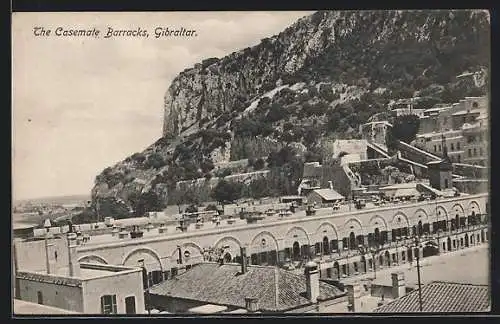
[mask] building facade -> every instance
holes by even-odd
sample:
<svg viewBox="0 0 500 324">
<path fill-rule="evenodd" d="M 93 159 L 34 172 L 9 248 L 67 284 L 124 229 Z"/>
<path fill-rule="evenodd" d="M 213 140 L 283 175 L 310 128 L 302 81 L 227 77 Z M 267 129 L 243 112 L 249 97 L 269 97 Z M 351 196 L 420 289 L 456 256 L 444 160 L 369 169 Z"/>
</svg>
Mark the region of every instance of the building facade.
<svg viewBox="0 0 500 324">
<path fill-rule="evenodd" d="M 315 216 L 305 216 L 305 211 L 299 211 L 288 218 L 259 222 L 254 224 L 226 225 L 213 229 L 193 229 L 183 232 L 157 234 L 147 237 L 134 239 L 111 236 L 99 240 L 95 239 L 77 247 L 78 261 L 131 266 L 137 266 L 142 259 L 149 274 L 149 285 L 168 278 L 180 268 L 201 262 L 205 259 L 207 249 L 226 247 L 227 260 L 238 260 L 241 246 L 247 246 L 252 265 L 281 265 L 288 259 L 299 260 L 325 254 L 330 260 L 322 266 L 323 275 L 332 277 L 341 273 L 354 273 L 355 265 L 360 268 L 361 256 L 358 250 L 360 245 L 375 245 L 385 247 L 390 255 L 394 254 L 392 244 L 403 237 L 426 233 L 430 237 L 439 233 L 442 238 L 440 249 L 445 250 L 458 248 L 456 242 L 453 246 L 447 239 L 453 232 L 453 237 L 461 237 L 461 241 L 474 242 L 484 242 L 488 236 L 488 194 L 478 194 L 413 203 L 404 203 L 378 208 L 369 208 L 347 212 L 332 212 L 331 208 L 319 209 Z M 36 260 L 36 264 L 44 264 L 43 256 L 38 261 L 35 256 L 30 261 Z M 368 266 L 371 257 L 367 256 L 364 263 Z M 18 249 L 22 255 L 24 246 L 20 244 Z"/>
<path fill-rule="evenodd" d="M 489 166 L 489 141 L 488 112 L 487 114 L 488 102 L 486 97 L 468 97 L 449 107 L 442 107 L 426 110 L 427 114 L 420 119 L 420 129 L 415 141 L 415 146 L 421 149 L 439 156 L 444 149 L 442 143 L 443 136 L 450 160 L 454 163 L 462 163 L 476 165 Z"/>
<path fill-rule="evenodd" d="M 142 269 L 89 263 L 80 263 L 81 271 L 86 275 L 75 277 L 70 277 L 63 275 L 24 271 L 18 271 L 17 276 L 19 291 L 19 299 L 31 302 L 86 314 L 143 314 L 145 310 L 144 303 L 144 295 L 142 281 Z"/>
<path fill-rule="evenodd" d="M 391 124 L 386 121 L 381 121 L 377 122 L 372 122 L 360 125 L 360 132 L 365 140 L 385 146 L 386 146 L 386 137 L 388 129 L 391 127 Z"/>
<path fill-rule="evenodd" d="M 144 314 L 144 288 L 143 279 L 144 271 L 139 264 L 130 267 L 124 266 L 95 263 L 80 262 L 76 251 L 77 245 L 75 233 L 68 233 L 66 243 L 66 249 L 61 250 L 65 264 L 51 262 L 52 256 L 48 248 L 48 237 L 45 241 L 45 253 L 41 253 L 45 262 L 38 260 L 35 271 L 24 266 L 26 261 L 16 259 L 15 266 L 15 297 L 21 300 L 87 314 Z M 14 250 L 22 252 L 15 255 L 26 254 L 25 246 L 20 242 L 15 242 Z M 60 244 L 65 240 L 59 240 Z"/>
</svg>

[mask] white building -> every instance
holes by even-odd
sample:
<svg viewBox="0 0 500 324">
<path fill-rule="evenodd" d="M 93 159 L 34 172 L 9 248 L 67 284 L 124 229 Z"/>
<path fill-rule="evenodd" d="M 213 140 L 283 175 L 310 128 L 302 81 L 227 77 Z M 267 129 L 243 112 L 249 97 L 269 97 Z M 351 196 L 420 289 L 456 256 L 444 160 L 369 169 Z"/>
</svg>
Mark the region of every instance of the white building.
<svg viewBox="0 0 500 324">
<path fill-rule="evenodd" d="M 47 270 L 28 270 L 16 269 L 15 292 L 16 298 L 25 301 L 85 314 L 143 314 L 145 310 L 143 279 L 143 270 L 139 267 L 130 267 L 91 263 L 81 263 L 77 262 L 76 241 L 76 235 L 68 234 L 68 262 L 67 267 L 57 267 L 47 261 Z"/>
</svg>

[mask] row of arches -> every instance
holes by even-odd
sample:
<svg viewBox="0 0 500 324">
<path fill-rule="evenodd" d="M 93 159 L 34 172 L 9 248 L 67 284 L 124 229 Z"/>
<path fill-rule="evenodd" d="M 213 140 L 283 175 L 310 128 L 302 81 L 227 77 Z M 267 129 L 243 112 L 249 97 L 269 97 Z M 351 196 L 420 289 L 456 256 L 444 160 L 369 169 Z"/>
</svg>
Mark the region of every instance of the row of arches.
<svg viewBox="0 0 500 324">
<path fill-rule="evenodd" d="M 471 215 L 464 216 L 462 205 L 456 204 L 451 208 L 455 213 L 455 217 L 448 220 L 446 211 L 441 206 L 437 206 L 437 219 L 430 224 L 428 214 L 422 209 L 417 210 L 415 214 L 418 222 L 410 227 L 408 219 L 404 213 L 398 212 L 394 217 L 391 223 L 393 228 L 389 231 L 388 226 L 383 217 L 376 215 L 370 218 L 368 229 L 364 228 L 358 219 L 352 218 L 346 221 L 344 227 L 343 247 L 355 249 L 361 244 L 383 244 L 389 241 L 389 235 L 393 238 L 412 235 L 431 234 L 440 230 L 444 231 L 448 229 L 454 230 L 468 225 L 478 225 L 482 223 L 479 205 L 474 200 L 469 203 L 472 210 Z M 339 232 L 336 226 L 329 222 L 323 222 L 312 235 L 300 226 L 292 226 L 285 235 L 284 246 L 292 248 L 292 255 L 296 255 L 301 246 L 315 244 L 316 254 L 321 252 L 328 253 L 338 249 Z M 252 252 L 257 253 L 272 250 L 279 250 L 277 237 L 268 231 L 262 231 L 253 238 L 249 245 Z M 236 238 L 231 236 L 226 236 L 214 243 L 214 247 L 229 246 L 234 250 L 239 250 L 244 244 Z M 159 254 L 150 248 L 145 247 L 136 249 L 126 255 L 121 264 L 125 264 L 134 254 L 143 252 L 151 256 L 161 264 Z M 190 248 L 189 254 L 202 254 L 202 248 L 196 244 L 191 242 L 182 245 L 184 249 Z M 106 263 L 104 259 L 99 256 L 85 256 L 86 260 Z M 175 250 L 170 257 L 174 256 L 177 250 Z M 444 216 L 439 212 L 443 211 Z"/>
<path fill-rule="evenodd" d="M 313 233 L 308 233 L 302 226 L 295 225 L 285 231 L 283 239 L 278 240 L 274 234 L 265 230 L 258 233 L 248 243 L 230 235 L 220 238 L 212 246 L 216 248 L 227 247 L 224 257 L 225 262 L 240 262 L 240 248 L 247 245 L 251 264 L 277 264 L 287 259 L 298 260 L 315 255 L 325 255 L 348 250 L 357 250 L 360 245 L 367 246 L 382 245 L 398 238 L 413 235 L 431 234 L 441 230 L 455 230 L 470 224 L 475 225 L 484 222 L 484 216 L 480 214 L 479 203 L 471 201 L 466 209 L 471 214 L 466 214 L 463 207 L 459 204 L 455 204 L 448 212 L 441 206 L 435 206 L 435 216 L 431 217 L 424 209 L 418 209 L 410 219 L 405 213 L 398 211 L 388 223 L 385 218 L 379 215 L 372 215 L 365 226 L 357 217 L 348 218 L 340 231 L 337 226 L 328 221 L 322 222 Z M 204 256 L 204 248 L 193 242 L 188 242 L 175 249 L 168 255 L 161 256 L 154 250 L 148 247 L 143 247 L 132 250 L 123 257 L 121 264 L 128 265 L 137 265 L 140 260 L 150 273 L 156 272 L 165 273 L 165 268 L 169 268 L 179 262 L 190 263 L 203 260 Z M 107 263 L 105 259 L 97 255 L 88 255 L 81 258 L 80 261 Z M 169 264 L 162 263 L 162 259 L 168 259 Z M 454 217 L 449 217 L 453 213 Z"/>
<path fill-rule="evenodd" d="M 417 257 L 422 258 L 467 248 L 489 241 L 487 231 L 483 229 L 477 229 L 455 235 L 451 234 L 442 238 L 441 242 L 432 241 L 428 241 L 419 249 L 415 247 L 401 246 L 387 250 L 382 251 L 378 254 L 373 256 L 369 254 L 347 259 L 338 260 L 334 262 L 332 267 L 325 269 L 327 271 L 323 275 L 329 278 L 339 279 L 347 277 L 354 274 L 363 273 L 370 271 L 377 271 L 384 268 L 402 264 L 407 262 L 412 263 Z"/>
</svg>

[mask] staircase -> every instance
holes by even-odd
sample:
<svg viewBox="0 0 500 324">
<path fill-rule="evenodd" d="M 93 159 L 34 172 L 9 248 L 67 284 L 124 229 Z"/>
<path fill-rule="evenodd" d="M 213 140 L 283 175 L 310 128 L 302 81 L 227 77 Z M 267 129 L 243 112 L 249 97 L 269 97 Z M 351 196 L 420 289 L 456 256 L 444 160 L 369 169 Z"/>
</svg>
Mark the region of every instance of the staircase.
<svg viewBox="0 0 500 324">
<path fill-rule="evenodd" d="M 437 161 L 441 160 L 441 157 L 435 155 L 430 153 L 408 144 L 401 141 L 397 141 L 397 147 L 400 152 L 402 157 L 404 158 L 423 165 L 429 162 L 433 161 Z"/>
<path fill-rule="evenodd" d="M 381 155 L 386 158 L 389 158 L 390 156 L 388 153 L 387 149 L 382 146 L 382 145 L 372 142 L 368 141 L 367 144 L 367 146 L 375 151 Z"/>
<path fill-rule="evenodd" d="M 349 167 L 348 164 L 345 164 L 342 166 L 345 173 L 350 180 L 352 185 L 355 187 L 357 187 L 361 186 L 361 178 L 355 174 L 354 173 Z"/>
</svg>

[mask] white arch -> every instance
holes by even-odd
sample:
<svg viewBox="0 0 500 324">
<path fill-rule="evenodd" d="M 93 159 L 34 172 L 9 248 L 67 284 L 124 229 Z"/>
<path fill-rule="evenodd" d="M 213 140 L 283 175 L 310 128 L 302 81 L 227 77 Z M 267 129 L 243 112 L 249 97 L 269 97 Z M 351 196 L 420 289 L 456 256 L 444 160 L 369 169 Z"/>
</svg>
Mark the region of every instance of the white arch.
<svg viewBox="0 0 500 324">
<path fill-rule="evenodd" d="M 279 250 L 278 242 L 276 238 L 271 232 L 267 231 L 261 231 L 253 237 L 253 238 L 250 242 L 250 254 L 254 253 L 255 252 L 261 252 L 270 250 L 274 250 L 274 249 L 266 239 L 266 246 L 264 247 L 262 245 L 262 240 L 260 244 L 259 245 L 258 239 L 264 239 L 265 241 L 266 237 L 269 237 L 273 242 L 274 240 L 275 249 L 276 251 L 280 251 Z M 265 248 L 266 247 L 270 246 L 269 247 L 271 248 Z"/>
<path fill-rule="evenodd" d="M 344 224 L 344 233 L 345 237 L 348 237 L 350 232 L 353 232 L 358 235 L 364 235 L 363 227 L 361 222 L 359 219 L 355 217 L 350 217 Z"/>
<path fill-rule="evenodd" d="M 451 208 L 449 213 L 453 219 L 454 218 L 455 218 L 458 213 L 459 217 L 466 217 L 464 209 L 462 205 L 458 203 L 455 203 Z"/>
<path fill-rule="evenodd" d="M 321 240 L 322 240 L 324 236 L 329 236 L 327 237 L 331 240 L 338 240 L 338 238 L 339 238 L 337 229 L 335 225 L 329 222 L 322 222 L 318 227 L 315 233 L 316 235 L 316 241 Z M 321 229 L 325 227 L 328 227 L 332 229 L 335 236 L 336 237 L 330 237 L 328 229 L 326 233 Z"/>
<path fill-rule="evenodd" d="M 481 210 L 478 202 L 474 201 L 470 201 L 468 205 L 468 210 L 469 216 L 472 215 L 472 212 L 475 212 L 476 215 L 481 214 Z"/>
<path fill-rule="evenodd" d="M 410 227 L 410 223 L 408 218 L 406 214 L 400 211 L 398 211 L 394 216 L 391 222 L 391 229 L 406 227 Z"/>
<path fill-rule="evenodd" d="M 410 224 L 413 225 L 417 225 L 419 221 L 422 221 L 423 224 L 430 222 L 428 213 L 422 208 L 420 208 L 416 210 L 414 214 L 414 224 Z"/>
<path fill-rule="evenodd" d="M 436 220 L 439 221 L 445 220 L 448 221 L 448 213 L 446 210 L 443 206 L 437 206 L 436 209 Z"/>
<path fill-rule="evenodd" d="M 161 270 L 163 271 L 163 267 L 160 256 L 159 255 L 156 251 L 148 247 L 140 247 L 142 248 L 137 248 L 128 253 L 125 257 L 122 262 L 122 265 L 126 265 L 125 264 L 134 254 L 143 253 L 148 254 L 152 256 L 157 260 Z"/>
<path fill-rule="evenodd" d="M 289 235 L 295 231 L 297 231 L 303 233 L 307 241 L 306 243 L 309 245 L 311 244 L 310 238 L 305 229 L 299 226 L 294 226 L 290 228 L 289 228 L 286 233 L 285 235 L 285 239 L 287 242 L 291 244 L 286 244 L 286 246 L 293 244 L 294 241 L 298 241 L 300 244 L 300 238 L 292 237 L 290 239 Z M 304 243 L 303 243 L 299 245 L 304 245 Z"/>
<path fill-rule="evenodd" d="M 380 232 L 389 230 L 388 229 L 387 223 L 386 221 L 382 216 L 378 215 L 374 215 L 369 221 L 369 226 L 370 230 L 374 231 L 376 229 L 374 228 L 379 228 L 379 230 Z M 383 226 L 385 228 L 380 228 Z"/>
<path fill-rule="evenodd" d="M 214 245 L 215 248 L 217 248 L 224 242 L 230 241 L 236 243 L 240 248 L 242 247 L 242 243 L 236 238 L 232 236 L 226 236 L 218 240 L 217 241 Z"/>
<path fill-rule="evenodd" d="M 78 262 L 86 262 L 84 261 L 88 259 L 93 260 L 91 259 L 97 260 L 103 263 L 104 264 L 109 264 L 106 259 L 100 256 L 93 254 L 89 255 L 86 255 L 79 258 L 78 257 Z"/>
<path fill-rule="evenodd" d="M 203 256 L 203 249 L 197 244 L 193 242 L 187 242 L 180 245 L 181 249 L 189 247 L 193 248 L 199 252 L 201 256 L 202 254 Z M 178 254 L 178 250 L 177 248 L 172 252 L 171 257 L 176 255 L 177 252 Z"/>
</svg>

